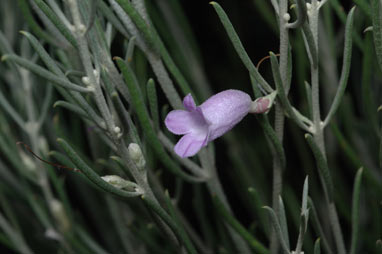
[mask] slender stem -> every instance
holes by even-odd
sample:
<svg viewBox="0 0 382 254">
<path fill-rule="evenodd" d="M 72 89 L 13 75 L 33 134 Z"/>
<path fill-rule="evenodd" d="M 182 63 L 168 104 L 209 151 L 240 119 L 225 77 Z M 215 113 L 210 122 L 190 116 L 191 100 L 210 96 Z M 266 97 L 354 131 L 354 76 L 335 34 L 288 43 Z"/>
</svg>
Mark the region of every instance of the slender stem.
<svg viewBox="0 0 382 254">
<path fill-rule="evenodd" d="M 276 213 L 280 207 L 278 206 L 279 202 L 278 201 L 282 191 L 282 166 L 280 158 L 277 153 L 273 153 L 273 172 L 272 195 L 272 206 Z M 284 129 L 284 124 L 285 118 L 283 110 L 280 105 L 276 105 L 275 112 L 275 131 L 278 139 L 282 144 Z M 272 228 L 270 247 L 270 253 L 274 254 L 278 252 L 279 245 L 276 233 Z"/>
<path fill-rule="evenodd" d="M 94 98 L 104 120 L 105 120 L 108 131 L 112 134 L 114 129 L 115 125 L 103 94 L 99 80 L 97 80 L 93 67 L 87 41 L 85 36 L 86 30 L 85 24 L 82 21 L 78 6 L 77 0 L 68 0 L 70 9 L 73 19 L 74 25 L 73 29 L 78 45 L 78 49 L 82 62 L 84 68 L 90 85 L 94 86 Z"/>
<path fill-rule="evenodd" d="M 330 223 L 332 227 L 334 236 L 338 251 L 339 254 L 345 254 L 346 252 L 342 232 L 340 225 L 336 208 L 336 207 L 333 201 L 329 205 L 329 213 Z"/>
<path fill-rule="evenodd" d="M 319 75 L 318 64 L 316 65 L 311 64 L 311 74 L 312 96 L 312 103 L 313 123 L 315 128 L 315 132 L 313 135 L 315 141 L 326 161 L 326 153 L 325 146 L 323 129 L 324 127 L 322 123 L 320 114 L 319 79 Z M 333 232 L 337 248 L 339 254 L 345 254 L 346 251 L 342 234 L 337 213 L 335 205 L 333 201 L 326 197 L 326 200 L 329 212 L 329 219 Z M 316 45 L 318 45 L 318 18 L 319 8 L 317 0 L 312 0 L 311 13 L 309 17 L 310 25 L 314 40 Z"/>
<path fill-rule="evenodd" d="M 322 154 L 323 154 L 325 158 L 326 160 L 326 154 L 324 141 L 323 130 L 321 123 L 320 112 L 319 91 L 319 72 L 318 67 L 319 66 L 315 67 L 312 66 L 311 71 L 312 97 L 312 106 L 313 120 L 314 130 L 315 128 L 314 138 Z"/>
<path fill-rule="evenodd" d="M 23 87 L 25 92 L 25 99 L 28 121 L 26 124 L 26 132 L 30 140 L 32 150 L 36 152 L 37 155 L 42 155 L 40 154 L 39 135 L 39 127 L 37 115 L 36 108 L 33 98 L 33 94 L 31 80 L 29 75 L 30 73 L 26 70 L 20 69 Z M 43 194 L 45 200 L 52 215 L 55 213 L 52 206 L 56 200 L 52 191 L 45 168 L 42 166 L 40 161 L 37 162 L 38 174 L 38 182 Z M 68 250 L 71 250 L 64 238 L 60 237 L 59 240 L 64 247 Z M 59 232 L 60 234 L 63 232 Z"/>
<path fill-rule="evenodd" d="M 30 83 L 30 79 L 29 72 L 25 70 L 21 70 L 22 81 L 26 96 L 25 97 L 26 104 L 26 108 L 28 120 L 26 131 L 30 139 L 31 145 L 32 150 L 39 154 L 38 135 L 38 125 L 37 121 L 35 105 L 33 99 L 32 88 L 32 84 Z M 38 176 L 39 178 L 39 183 L 44 195 L 44 196 L 49 205 L 53 199 L 53 195 L 48 182 L 46 171 L 41 169 Z"/>
<path fill-rule="evenodd" d="M 287 24 L 287 20 L 283 17 L 287 14 L 288 8 L 288 0 L 280 0 L 279 3 L 279 16 L 280 38 L 280 56 L 279 67 L 282 85 L 285 89 L 286 96 L 289 91 L 287 74 L 288 58 L 289 37 L 288 33 Z M 282 190 L 282 170 L 283 170 L 280 158 L 275 152 L 273 158 L 273 171 L 272 202 L 272 206 L 275 212 L 278 213 L 279 205 L 278 199 L 281 194 Z M 283 110 L 280 105 L 276 105 L 275 112 L 275 129 L 276 135 L 282 145 L 284 131 L 284 126 L 285 118 Z M 277 253 L 279 248 L 279 244 L 277 238 L 276 233 L 272 228 L 270 247 L 270 253 Z"/>
<path fill-rule="evenodd" d="M 100 83 L 97 79 L 94 73 L 92 63 L 88 46 L 87 41 L 85 37 L 85 26 L 82 22 L 78 6 L 77 0 L 70 0 L 69 3 L 70 9 L 73 17 L 74 27 L 75 32 L 74 33 L 78 42 L 78 48 L 84 69 L 91 85 L 93 85 L 95 89 L 94 94 L 94 98 L 97 105 L 101 112 L 103 118 L 105 119 L 108 131 L 113 136 L 113 142 L 117 145 L 122 157 L 130 170 L 134 178 L 137 183 L 144 191 L 147 198 L 155 200 L 157 202 L 147 182 L 146 176 L 143 176 L 140 171 L 132 161 L 129 155 L 125 144 L 123 140 L 120 142 L 114 132 L 115 123 L 114 122 L 102 91 Z"/>
</svg>

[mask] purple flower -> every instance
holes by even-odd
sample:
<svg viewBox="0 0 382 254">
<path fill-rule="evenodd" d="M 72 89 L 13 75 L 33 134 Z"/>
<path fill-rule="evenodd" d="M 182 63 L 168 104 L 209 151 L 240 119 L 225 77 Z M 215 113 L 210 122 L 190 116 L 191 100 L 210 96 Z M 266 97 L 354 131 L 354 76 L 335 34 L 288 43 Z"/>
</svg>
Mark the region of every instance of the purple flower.
<svg viewBox="0 0 382 254">
<path fill-rule="evenodd" d="M 231 129 L 248 114 L 251 108 L 252 101 L 249 95 L 239 90 L 226 90 L 211 97 L 198 107 L 189 93 L 184 99 L 183 104 L 186 110 L 174 110 L 169 113 L 165 120 L 165 124 L 169 131 L 178 135 L 184 135 L 177 143 L 174 148 L 175 153 L 182 157 L 189 157 L 195 155 L 199 150 L 210 142 L 219 137 Z"/>
</svg>

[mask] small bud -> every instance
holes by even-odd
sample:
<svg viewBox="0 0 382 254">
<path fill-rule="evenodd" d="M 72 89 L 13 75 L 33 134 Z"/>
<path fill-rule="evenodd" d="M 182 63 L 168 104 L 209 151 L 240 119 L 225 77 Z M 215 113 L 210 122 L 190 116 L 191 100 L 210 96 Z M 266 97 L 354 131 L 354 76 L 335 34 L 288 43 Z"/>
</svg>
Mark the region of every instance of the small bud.
<svg viewBox="0 0 382 254">
<path fill-rule="evenodd" d="M 307 10 L 310 10 L 311 8 L 311 3 L 306 3 Z"/>
<path fill-rule="evenodd" d="M 134 183 L 130 181 L 124 179 L 119 176 L 115 175 L 107 175 L 101 177 L 104 181 L 110 184 L 119 189 L 124 189 L 130 191 L 135 191 L 138 186 Z"/>
<path fill-rule="evenodd" d="M 97 78 L 99 77 L 99 73 L 95 68 L 93 71 L 94 76 Z"/>
<path fill-rule="evenodd" d="M 257 114 L 268 113 L 272 106 L 276 97 L 277 93 L 277 91 L 275 91 L 270 94 L 266 96 L 258 98 L 254 101 L 252 103 L 251 108 L 249 112 Z"/>
<path fill-rule="evenodd" d="M 90 85 L 90 81 L 89 77 L 85 76 L 83 78 L 82 76 L 82 81 L 85 85 L 89 86 L 87 85 Z"/>
<path fill-rule="evenodd" d="M 287 23 L 290 19 L 290 17 L 289 13 L 285 13 L 283 17 L 283 18 Z"/>
<path fill-rule="evenodd" d="M 119 134 L 121 131 L 120 127 L 116 126 L 114 128 L 114 132 L 117 134 Z"/>
<path fill-rule="evenodd" d="M 122 135 L 120 127 L 116 126 L 115 126 L 113 130 L 116 135 L 118 139 L 122 137 Z"/>
<path fill-rule="evenodd" d="M 131 143 L 128 147 L 128 151 L 130 156 L 133 161 L 137 166 L 138 168 L 143 169 L 145 166 L 146 162 L 142 153 L 141 149 L 139 145 L 135 143 Z"/>
</svg>

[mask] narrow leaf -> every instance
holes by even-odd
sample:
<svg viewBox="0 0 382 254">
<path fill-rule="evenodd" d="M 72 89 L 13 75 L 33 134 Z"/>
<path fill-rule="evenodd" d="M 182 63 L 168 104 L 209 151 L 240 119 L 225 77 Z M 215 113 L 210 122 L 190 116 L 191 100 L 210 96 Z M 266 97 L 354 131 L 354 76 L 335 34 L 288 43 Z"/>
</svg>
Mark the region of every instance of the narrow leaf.
<svg viewBox="0 0 382 254">
<path fill-rule="evenodd" d="M 27 0 L 18 0 L 18 3 L 22 13 L 23 17 L 28 24 L 32 31 L 40 38 L 50 43 L 50 44 L 57 45 L 57 43 L 55 39 L 50 35 L 45 32 L 36 21 L 32 13 L 28 3 Z"/>
<path fill-rule="evenodd" d="M 166 66 L 176 81 L 184 95 L 191 93 L 193 93 L 187 81 L 175 63 L 155 29 L 155 28 L 148 25 L 143 18 L 132 5 L 129 0 L 116 0 L 121 7 L 128 15 L 143 35 L 147 42 L 151 47 L 151 52 L 148 54 L 152 57 L 157 58 L 157 53 L 159 52 Z M 161 85 L 165 93 L 168 98 L 172 98 L 170 103 L 175 104 L 172 106 L 180 106 L 181 104 L 180 99 L 177 100 L 178 94 L 171 94 L 176 92 L 171 81 L 169 83 L 168 80 L 165 82 L 160 82 Z M 165 77 L 158 72 L 164 73 L 165 69 L 162 68 L 162 64 L 161 60 L 155 63 L 151 63 L 157 76 L 159 80 Z M 194 97 L 196 104 L 198 99 Z M 167 71 L 165 75 L 167 76 Z"/>
<path fill-rule="evenodd" d="M 349 13 L 347 18 L 345 30 L 345 39 L 344 46 L 343 61 L 341 75 L 338 88 L 333 102 L 331 106 L 328 114 L 324 121 L 324 125 L 327 125 L 330 121 L 332 117 L 336 112 L 338 108 L 344 93 L 347 86 L 350 70 L 352 51 L 352 44 L 353 24 L 355 7 L 353 7 Z"/>
<path fill-rule="evenodd" d="M 116 195 L 123 198 L 129 198 L 138 196 L 143 194 L 138 191 L 132 192 L 125 191 L 117 188 L 103 180 L 96 172 L 85 163 L 73 149 L 64 139 L 58 138 L 57 141 L 69 157 L 74 164 L 85 176 L 97 186 L 105 191 Z"/>
<path fill-rule="evenodd" d="M 129 0 L 116 0 L 118 3 L 128 15 L 134 23 L 136 26 L 142 33 L 145 39 L 154 50 L 159 51 L 158 47 L 156 43 L 156 38 L 154 37 L 154 33 L 152 32 L 152 28 L 149 27 L 144 19 L 132 5 Z"/>
<path fill-rule="evenodd" d="M 320 239 L 318 238 L 315 243 L 314 248 L 314 254 L 321 254 Z"/>
<path fill-rule="evenodd" d="M 121 33 L 125 38 L 129 38 L 129 35 L 125 28 L 123 26 L 119 19 L 118 19 L 108 5 L 103 1 L 98 1 L 99 8 L 98 9 L 113 26 L 113 27 Z"/>
<path fill-rule="evenodd" d="M 79 92 L 88 93 L 93 91 L 93 89 L 89 88 L 82 87 L 72 83 L 69 81 L 59 77 L 55 75 L 51 72 L 40 66 L 30 61 L 20 57 L 16 55 L 4 55 L 1 60 L 4 61 L 8 60 L 12 61 L 39 76 L 48 80 L 57 85 L 70 90 Z"/>
<path fill-rule="evenodd" d="M 323 246 L 326 252 L 330 254 L 334 253 L 333 252 L 330 247 L 329 243 L 326 237 L 326 235 L 322 228 L 321 223 L 318 217 L 318 215 L 313 202 L 310 198 L 309 196 L 308 199 L 309 209 L 310 209 L 313 220 L 313 225 L 315 229 L 317 234 L 319 234 L 319 235 L 323 241 Z M 317 240 L 315 245 L 316 247 L 317 245 Z"/>
<path fill-rule="evenodd" d="M 302 203 L 302 207 L 301 212 L 305 212 L 307 210 L 308 202 L 308 188 L 309 190 L 308 185 L 309 181 L 308 180 L 308 176 L 306 176 L 304 183 L 303 190 Z"/>
<path fill-rule="evenodd" d="M 131 37 L 133 38 L 129 38 L 131 39 L 129 40 L 127 49 L 126 54 L 125 60 L 128 62 L 131 62 L 133 57 L 135 46 L 135 37 Z"/>
<path fill-rule="evenodd" d="M 265 115 L 259 115 L 257 117 L 264 132 L 267 136 L 272 144 L 279 158 L 282 168 L 285 168 L 286 164 L 286 159 L 284 149 L 278 137 L 277 136 L 275 131 L 271 125 L 267 116 Z M 250 75 L 250 78 L 252 86 L 253 91 L 256 97 L 257 98 L 262 96 L 261 92 L 254 78 Z"/>
<path fill-rule="evenodd" d="M 362 178 L 363 170 L 363 168 L 360 168 L 357 173 L 355 179 L 353 192 L 352 207 L 352 234 L 351 241 L 350 254 L 354 254 L 357 253 L 357 246 L 359 234 L 359 210 L 360 206 L 359 206 L 361 182 Z"/>
<path fill-rule="evenodd" d="M 289 254 L 290 252 L 285 240 L 283 237 L 283 233 L 277 216 L 273 209 L 267 206 L 262 207 L 267 211 L 270 217 L 272 225 L 278 237 L 281 244 L 283 250 L 285 254 Z"/>
<path fill-rule="evenodd" d="M 283 200 L 282 199 L 280 195 L 279 197 L 279 206 L 277 211 L 277 215 L 279 220 L 280 225 L 283 236 L 283 238 L 288 249 L 290 249 L 289 236 L 287 222 L 285 208 Z"/>
<path fill-rule="evenodd" d="M 382 71 L 382 4 L 380 0 L 371 0 L 372 19 L 373 27 L 374 44 L 378 62 L 380 68 Z"/>
<path fill-rule="evenodd" d="M 313 68 L 317 68 L 318 62 L 318 49 L 314 39 L 313 34 L 308 23 L 304 23 L 302 27 L 304 38 L 308 52 L 309 57 Z"/>
<path fill-rule="evenodd" d="M 297 116 L 299 115 L 303 116 L 302 115 L 301 113 L 296 114 L 297 111 L 293 109 L 287 97 L 287 95 L 284 87 L 282 83 L 279 66 L 276 56 L 274 53 L 270 52 L 270 57 L 272 70 L 274 79 L 277 89 L 278 93 L 278 97 L 285 110 L 289 117 L 293 119 L 296 123 L 298 126 L 307 131 L 309 131 L 309 130 L 306 125 L 302 122 L 301 117 Z"/>
<path fill-rule="evenodd" d="M 327 199 L 330 203 L 333 199 L 333 184 L 329 169 L 327 163 L 327 162 L 320 150 L 318 146 L 311 135 L 307 134 L 305 136 L 315 158 L 321 182 L 322 185 Z"/>
<path fill-rule="evenodd" d="M 76 48 L 77 46 L 77 42 L 74 37 L 72 33 L 69 29 L 59 18 L 46 3 L 42 0 L 33 0 L 36 4 L 41 10 L 56 27 L 67 40 Z"/>
<path fill-rule="evenodd" d="M 358 0 L 353 0 L 353 1 L 366 15 L 370 18 L 372 18 L 372 11 L 370 5 L 368 1 Z"/>
<path fill-rule="evenodd" d="M 76 105 L 68 102 L 59 100 L 60 101 L 56 101 L 53 105 L 54 108 L 59 107 L 61 107 L 67 109 L 72 112 L 76 114 L 77 114 L 83 118 L 89 119 L 85 111 Z"/>
<path fill-rule="evenodd" d="M 90 15 L 88 19 L 88 22 L 86 26 L 86 33 L 84 34 L 88 33 L 94 24 L 96 17 L 96 13 L 98 5 L 99 0 L 91 0 L 90 3 Z"/>
<path fill-rule="evenodd" d="M 253 76 L 258 83 L 270 94 L 273 90 L 260 74 L 250 59 L 243 46 L 238 35 L 228 17 L 223 9 L 218 3 L 214 2 L 209 2 L 215 9 L 234 47 L 237 53 L 245 66 L 248 70 L 251 76 Z"/>
</svg>

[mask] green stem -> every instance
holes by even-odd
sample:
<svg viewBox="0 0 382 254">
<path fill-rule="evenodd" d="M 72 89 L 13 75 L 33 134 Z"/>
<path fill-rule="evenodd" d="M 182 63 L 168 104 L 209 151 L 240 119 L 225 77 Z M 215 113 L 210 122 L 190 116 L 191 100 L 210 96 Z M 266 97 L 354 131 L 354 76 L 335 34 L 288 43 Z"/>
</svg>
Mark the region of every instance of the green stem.
<svg viewBox="0 0 382 254">
<path fill-rule="evenodd" d="M 217 175 L 215 173 L 207 183 L 207 185 L 208 189 L 212 196 L 216 195 L 221 201 L 227 211 L 232 215 L 232 211 L 227 199 L 220 182 Z M 230 226 L 227 225 L 228 230 L 230 234 L 238 252 L 239 253 L 250 253 L 250 251 L 247 245 L 243 240 L 241 236 Z"/>
<path fill-rule="evenodd" d="M 250 245 L 256 252 L 257 253 L 264 254 L 268 254 L 269 252 L 264 245 L 255 238 L 253 237 L 251 233 L 247 231 L 247 229 L 242 226 L 239 221 L 236 220 L 225 207 L 221 200 L 215 196 L 214 198 L 213 196 L 213 201 L 219 213 L 224 217 L 225 221 L 241 235 Z"/>
<path fill-rule="evenodd" d="M 350 254 L 355 254 L 357 250 L 357 246 L 359 235 L 359 217 L 360 193 L 361 183 L 363 171 L 363 168 L 360 168 L 357 173 L 355 178 L 353 191 L 352 210 L 352 232 L 351 241 Z"/>
<path fill-rule="evenodd" d="M 209 151 L 206 150 L 208 149 L 204 149 L 199 152 L 199 157 L 203 168 L 209 170 L 209 174 L 210 178 L 206 183 L 211 196 L 217 196 L 221 201 L 225 207 L 226 210 L 232 214 L 232 211 L 225 194 L 216 171 L 216 168 L 214 164 L 214 160 L 209 155 Z M 237 234 L 232 228 L 227 225 L 228 230 L 232 238 L 233 242 L 234 242 L 239 253 L 251 253 L 247 245 L 243 240 L 240 235 Z"/>
<path fill-rule="evenodd" d="M 181 230 L 173 220 L 159 204 L 152 199 L 144 195 L 140 197 L 142 198 L 142 199 L 145 203 L 149 207 L 174 231 L 178 238 L 178 240 L 184 243 L 185 247 L 190 254 L 195 254 L 197 253 L 188 236 L 183 230 Z"/>
</svg>

